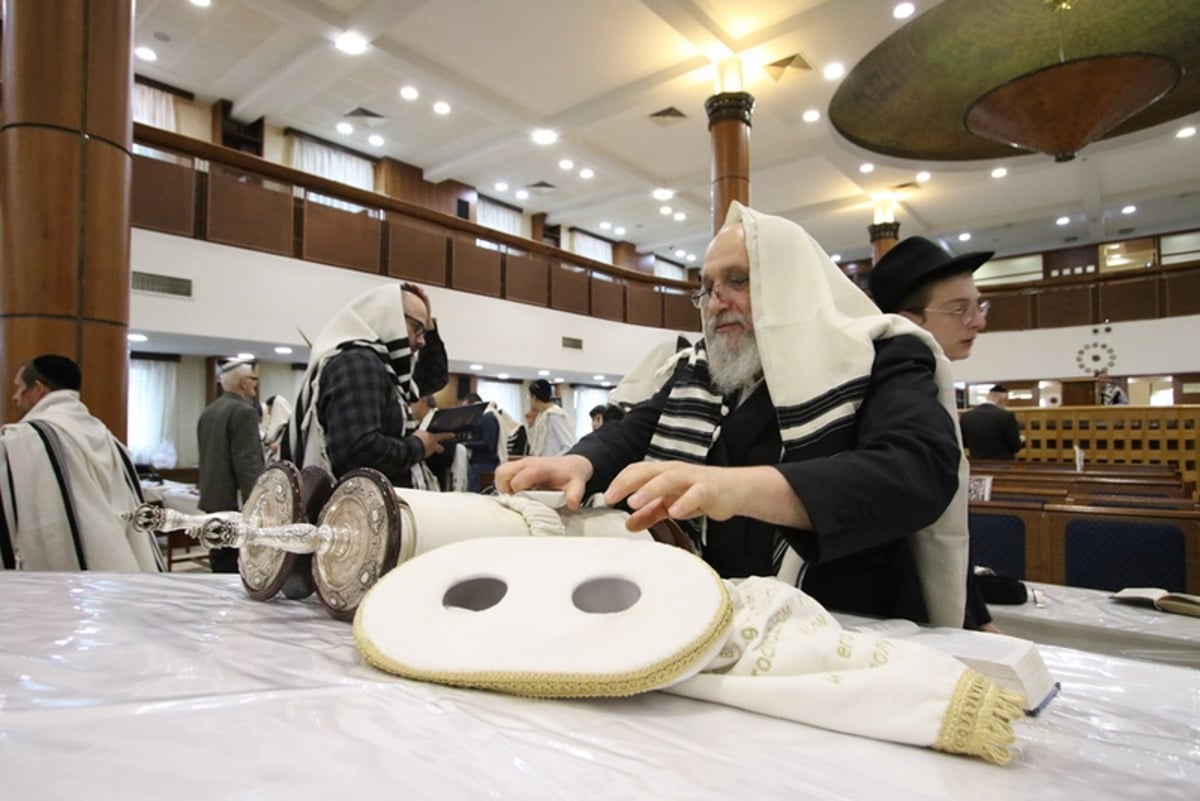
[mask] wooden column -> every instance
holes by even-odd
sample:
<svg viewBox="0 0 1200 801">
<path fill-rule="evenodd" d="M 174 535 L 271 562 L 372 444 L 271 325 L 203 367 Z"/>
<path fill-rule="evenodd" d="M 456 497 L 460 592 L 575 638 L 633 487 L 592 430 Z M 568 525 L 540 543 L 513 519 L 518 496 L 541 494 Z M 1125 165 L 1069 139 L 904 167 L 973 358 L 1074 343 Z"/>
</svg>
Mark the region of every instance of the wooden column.
<svg viewBox="0 0 1200 801">
<path fill-rule="evenodd" d="M 55 352 L 77 360 L 83 370 L 83 401 L 120 439 L 125 439 L 128 362 L 127 335 L 130 305 L 129 208 L 131 122 L 130 103 L 133 0 L 7 0 L 3 32 L 4 119 L 0 131 L 0 377 L 9 386 L 18 365 L 39 354 Z M 5 421 L 15 420 L 20 415 L 6 392 Z"/>
<path fill-rule="evenodd" d="M 868 230 L 873 252 L 872 265 L 876 264 L 880 259 L 898 243 L 898 234 L 900 223 L 896 222 L 882 222 L 869 225 Z"/>
<path fill-rule="evenodd" d="M 749 141 L 752 115 L 755 102 L 753 96 L 745 92 L 722 92 L 708 98 L 705 103 L 713 149 L 711 197 L 714 236 L 723 224 L 730 204 L 733 200 L 749 206 L 750 190 L 749 163 Z"/>
</svg>

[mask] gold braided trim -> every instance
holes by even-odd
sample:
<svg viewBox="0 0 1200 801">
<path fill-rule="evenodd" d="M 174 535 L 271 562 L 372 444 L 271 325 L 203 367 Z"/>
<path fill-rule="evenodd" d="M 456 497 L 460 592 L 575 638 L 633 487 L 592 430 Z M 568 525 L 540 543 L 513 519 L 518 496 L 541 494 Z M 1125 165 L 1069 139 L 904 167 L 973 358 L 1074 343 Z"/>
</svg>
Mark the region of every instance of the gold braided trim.
<svg viewBox="0 0 1200 801">
<path fill-rule="evenodd" d="M 1015 738 L 1011 722 L 1024 716 L 1024 700 L 1020 695 L 1004 690 L 984 675 L 972 669 L 967 669 L 957 683 L 933 748 L 942 751 L 976 756 L 995 764 L 1006 764 L 1011 758 L 1009 747 Z"/>
<path fill-rule="evenodd" d="M 406 678 L 448 685 L 492 690 L 525 697 L 552 698 L 625 697 L 668 686 L 695 666 L 696 660 L 712 650 L 725 636 L 733 621 L 733 608 L 725 584 L 713 574 L 721 593 L 720 606 L 706 630 L 693 641 L 675 653 L 653 664 L 634 670 L 607 674 L 499 671 L 455 672 L 431 671 L 412 667 L 392 659 L 381 652 L 369 638 L 362 626 L 364 604 L 360 605 L 353 622 L 355 644 L 368 663 L 383 670 Z"/>
</svg>

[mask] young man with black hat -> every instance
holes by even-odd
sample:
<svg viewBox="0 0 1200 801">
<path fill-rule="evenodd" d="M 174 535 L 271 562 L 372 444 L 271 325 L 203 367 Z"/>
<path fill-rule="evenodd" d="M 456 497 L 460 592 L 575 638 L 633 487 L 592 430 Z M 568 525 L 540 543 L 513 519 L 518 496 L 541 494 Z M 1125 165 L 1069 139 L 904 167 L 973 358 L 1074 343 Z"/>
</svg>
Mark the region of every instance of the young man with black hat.
<svg viewBox="0 0 1200 801">
<path fill-rule="evenodd" d="M 14 403 L 25 413 L 20 422 L 0 429 L 0 556 L 6 569 L 69 571 L 88 570 L 157 572 L 162 569 L 161 555 L 152 535 L 132 529 L 121 517 L 143 502 L 137 475 L 123 446 L 80 400 L 81 370 L 73 360 L 57 354 L 44 354 L 22 365 L 15 378 Z"/>
</svg>

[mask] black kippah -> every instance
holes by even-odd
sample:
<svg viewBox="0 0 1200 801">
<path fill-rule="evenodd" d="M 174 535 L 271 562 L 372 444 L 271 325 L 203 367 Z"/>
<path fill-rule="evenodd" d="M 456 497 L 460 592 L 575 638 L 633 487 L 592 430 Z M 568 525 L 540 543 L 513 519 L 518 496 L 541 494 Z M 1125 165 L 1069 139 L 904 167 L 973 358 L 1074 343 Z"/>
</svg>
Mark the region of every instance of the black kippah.
<svg viewBox="0 0 1200 801">
<path fill-rule="evenodd" d="M 35 371 L 55 386 L 50 389 L 65 389 L 78 391 L 81 386 L 81 372 L 79 366 L 70 358 L 56 354 L 46 354 L 34 358 L 31 363 Z"/>
</svg>

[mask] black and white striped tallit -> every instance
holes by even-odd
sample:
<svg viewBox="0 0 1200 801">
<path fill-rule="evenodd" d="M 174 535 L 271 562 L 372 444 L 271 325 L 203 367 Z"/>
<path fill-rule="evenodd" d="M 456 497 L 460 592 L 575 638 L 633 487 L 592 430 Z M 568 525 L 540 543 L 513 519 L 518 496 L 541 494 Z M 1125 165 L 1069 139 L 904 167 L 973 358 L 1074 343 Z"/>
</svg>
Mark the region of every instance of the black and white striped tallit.
<svg viewBox="0 0 1200 801">
<path fill-rule="evenodd" d="M 726 223 L 743 223 L 749 259 L 752 317 L 765 378 L 775 404 L 782 444 L 781 461 L 789 461 L 833 432 L 852 425 L 868 388 L 875 352 L 873 341 L 902 334 L 915 335 L 927 343 L 936 356 L 935 378 L 941 403 L 952 419 L 956 419 L 953 382 L 948 361 L 930 334 L 901 316 L 882 314 L 859 288 L 846 278 L 814 239 L 792 221 L 759 213 L 733 202 Z M 967 566 L 967 462 L 960 457 L 958 491 L 940 519 L 914 537 L 915 555 L 931 623 L 936 625 L 962 627 Z M 720 393 L 711 384 L 703 341 L 687 357 L 689 362 L 677 375 L 648 452 L 648 460 L 674 459 L 703 464 L 728 409 Z M 802 560 L 779 536 L 774 563 L 780 578 L 795 584 L 802 570 Z M 694 533 L 702 529 L 703 521 L 690 521 Z"/>
<path fill-rule="evenodd" d="M 289 453 L 298 466 L 319 464 L 332 469 L 326 446 L 325 433 L 319 419 L 316 402 L 320 395 L 320 380 L 325 365 L 331 358 L 350 348 L 368 348 L 381 356 L 394 382 L 398 401 L 405 414 L 405 435 L 412 435 L 419 423 L 411 412 L 411 404 L 419 398 L 419 392 L 412 378 L 415 358 L 408 339 L 403 306 L 403 292 L 399 283 L 390 282 L 363 293 L 345 306 L 326 324 L 313 343 L 307 368 L 288 427 Z M 412 469 L 412 487 L 419 489 L 435 489 L 438 483 L 421 460 Z"/>
</svg>

